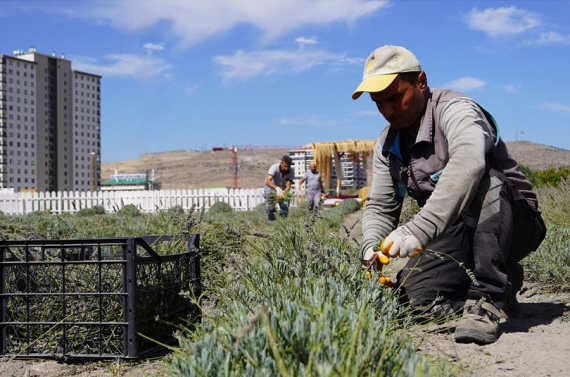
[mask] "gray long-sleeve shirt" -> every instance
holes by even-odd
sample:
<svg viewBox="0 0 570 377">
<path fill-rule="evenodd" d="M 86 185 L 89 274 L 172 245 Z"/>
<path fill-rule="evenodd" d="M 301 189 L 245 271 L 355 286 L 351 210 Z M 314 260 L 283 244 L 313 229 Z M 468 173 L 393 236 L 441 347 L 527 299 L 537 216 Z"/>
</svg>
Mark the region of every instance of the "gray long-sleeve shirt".
<svg viewBox="0 0 570 377">
<path fill-rule="evenodd" d="M 463 97 L 452 100 L 442 112 L 439 126 L 448 144 L 449 160 L 432 194 L 420 211 L 406 225 L 424 247 L 439 235 L 447 230 L 461 215 L 465 211 L 471 200 L 485 171 L 485 155 L 494 145 L 495 135 L 480 107 L 471 99 Z M 389 164 L 388 157 L 382 156 L 381 145 L 377 145 L 374 155 L 373 170 L 373 178 L 369 193 L 369 198 L 363 214 L 363 237 L 361 245 L 362 255 L 370 247 L 378 244 L 395 229 L 398 224 L 403 198 L 397 194 L 388 168 Z"/>
</svg>

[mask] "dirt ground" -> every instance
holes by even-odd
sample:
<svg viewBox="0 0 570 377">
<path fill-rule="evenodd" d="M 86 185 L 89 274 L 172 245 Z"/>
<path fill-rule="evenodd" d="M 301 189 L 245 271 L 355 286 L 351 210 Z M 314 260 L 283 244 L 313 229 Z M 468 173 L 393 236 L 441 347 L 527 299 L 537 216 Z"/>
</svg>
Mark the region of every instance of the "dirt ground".
<svg viewBox="0 0 570 377">
<path fill-rule="evenodd" d="M 517 298 L 521 306 L 521 314 L 519 318 L 511 319 L 500 325 L 500 336 L 497 342 L 484 346 L 455 343 L 453 339 L 454 320 L 441 325 L 418 326 L 410 330 L 420 352 L 457 363 L 464 369 L 464 375 L 504 377 L 512 376 L 523 377 L 570 376 L 570 294 L 550 294 L 539 286 L 525 282 Z M 360 220 L 363 212 L 359 211 L 347 217 L 344 223 L 348 229 L 356 223 L 351 233 L 351 237 L 361 240 L 362 230 Z M 394 278 L 397 271 L 402 268 L 405 261 L 394 260 L 391 264 L 390 276 Z"/>
<path fill-rule="evenodd" d="M 7 358 L 0 360 L 0 376 L 5 377 L 44 377 L 67 376 L 90 377 L 110 377 L 121 376 L 132 377 L 165 376 L 163 365 L 156 361 L 151 361 L 141 362 L 136 364 L 120 361 L 69 363 L 48 360 L 16 360 Z"/>
<path fill-rule="evenodd" d="M 506 376 L 528 377 L 549 376 L 570 376 L 570 295 L 551 295 L 540 290 L 540 287 L 526 285 L 518 297 L 521 307 L 521 314 L 519 318 L 511 319 L 500 325 L 501 334 L 497 342 L 483 346 L 472 344 L 458 344 L 453 341 L 453 321 L 446 325 L 427 327 L 413 332 L 417 342 L 420 352 L 440 357 L 458 363 L 466 370 L 476 375 L 501 377 Z"/>
</svg>

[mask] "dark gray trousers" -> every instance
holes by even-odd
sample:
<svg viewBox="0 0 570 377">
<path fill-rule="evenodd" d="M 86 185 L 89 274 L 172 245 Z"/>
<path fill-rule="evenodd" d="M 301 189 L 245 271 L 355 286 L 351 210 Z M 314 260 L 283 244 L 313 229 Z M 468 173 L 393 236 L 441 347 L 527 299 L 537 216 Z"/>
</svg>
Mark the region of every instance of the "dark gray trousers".
<svg viewBox="0 0 570 377">
<path fill-rule="evenodd" d="M 425 310 L 436 304 L 449 303 L 455 311 L 462 306 L 469 290 L 476 290 L 489 294 L 495 306 L 500 309 L 504 307 L 506 293 L 513 287 L 508 278 L 508 269 L 538 248 L 546 233 L 546 228 L 539 211 L 535 210 L 520 192 L 502 173 L 491 169 L 482 180 L 476 195 L 465 213 L 450 229 L 435 240 L 417 257 L 410 259 L 403 270 L 399 272 L 396 286 L 400 289 L 403 301 L 410 303 L 413 308 Z"/>
</svg>

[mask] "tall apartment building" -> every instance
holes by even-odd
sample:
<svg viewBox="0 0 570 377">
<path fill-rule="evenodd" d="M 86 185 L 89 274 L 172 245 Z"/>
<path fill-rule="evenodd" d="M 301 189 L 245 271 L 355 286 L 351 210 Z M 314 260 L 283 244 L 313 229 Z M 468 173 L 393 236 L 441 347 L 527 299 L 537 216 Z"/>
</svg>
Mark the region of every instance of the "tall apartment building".
<svg viewBox="0 0 570 377">
<path fill-rule="evenodd" d="M 367 173 L 363 161 L 357 161 L 353 162 L 348 154 L 343 154 L 340 159 L 342 176 L 341 179 L 341 190 L 352 189 L 359 189 L 367 185 Z M 297 189 L 299 186 L 299 181 L 308 170 L 310 163 L 314 161 L 314 152 L 311 146 L 299 149 L 290 150 L 289 154 L 292 160 L 295 173 L 294 187 Z M 326 189 L 336 189 L 337 185 L 337 177 L 334 158 L 331 158 L 331 178 L 330 182 L 322 182 Z"/>
<path fill-rule="evenodd" d="M 100 86 L 101 76 L 72 70 L 72 62 L 63 56 L 39 54 L 33 46 L 27 51 L 14 51 L 14 56 L 0 55 L 0 189 L 12 188 L 16 191 L 82 191 L 95 190 L 99 187 L 100 177 L 100 158 L 101 154 L 100 139 L 101 124 L 100 119 Z"/>
</svg>

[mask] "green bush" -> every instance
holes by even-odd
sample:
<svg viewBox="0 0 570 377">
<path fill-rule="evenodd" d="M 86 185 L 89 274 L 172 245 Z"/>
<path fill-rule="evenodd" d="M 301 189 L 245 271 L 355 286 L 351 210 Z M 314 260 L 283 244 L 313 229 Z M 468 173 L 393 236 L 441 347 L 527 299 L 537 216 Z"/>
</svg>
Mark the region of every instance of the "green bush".
<svg viewBox="0 0 570 377">
<path fill-rule="evenodd" d="M 328 376 L 333 375 L 410 376 L 427 375 L 435 365 L 417 351 L 410 339 L 400 332 L 402 312 L 393 291 L 380 288 L 377 282 L 367 279 L 358 260 L 358 251 L 348 243 L 325 230 L 321 230 L 306 220 L 288 218 L 271 228 L 275 232 L 243 244 L 249 251 L 247 258 L 235 257 L 232 264 L 223 269 L 231 279 L 231 284 L 211 315 L 204 316 L 204 323 L 194 332 L 187 332 L 179 337 L 180 349 L 175 352 L 169 375 L 178 376 Z M 452 375 L 449 370 L 438 366 L 438 376 Z"/>
<path fill-rule="evenodd" d="M 547 233 L 545 239 L 536 251 L 532 253 L 521 262 L 526 271 L 527 280 L 538 282 L 543 286 L 553 290 L 570 291 L 570 247 L 570 177 L 562 180 L 557 186 L 543 186 L 537 190 L 539 205 L 542 215 L 547 227 Z"/>
<path fill-rule="evenodd" d="M 77 212 L 77 216 L 89 216 L 100 215 L 105 214 L 105 210 L 104 207 L 99 205 L 100 206 L 96 206 L 89 208 L 84 208 L 80 210 Z"/>
<path fill-rule="evenodd" d="M 219 201 L 210 207 L 208 211 L 212 213 L 229 213 L 233 212 L 233 209 L 230 204 L 229 204 L 225 202 Z"/>
<path fill-rule="evenodd" d="M 118 212 L 120 215 L 130 217 L 136 217 L 141 215 L 140 211 L 136 206 L 132 204 L 128 204 L 128 205 L 123 206 Z"/>
<path fill-rule="evenodd" d="M 344 214 L 349 214 L 357 211 L 361 209 L 361 204 L 358 200 L 354 199 L 346 199 L 339 203 L 339 205 L 335 208 L 339 211 Z"/>
<path fill-rule="evenodd" d="M 570 291 L 570 252 L 570 227 L 559 227 L 556 225 L 550 225 L 546 237 L 536 252 L 530 254 L 527 258 L 523 259 L 522 264 L 525 270 L 527 280 L 540 282 L 542 286 L 554 291 Z"/>
<path fill-rule="evenodd" d="M 526 175 L 535 188 L 541 188 L 539 187 L 550 186 L 557 187 L 561 181 L 567 179 L 570 175 L 570 166 L 552 167 L 547 168 L 542 170 L 533 170 L 523 165 L 519 165 L 519 169 Z"/>
</svg>

